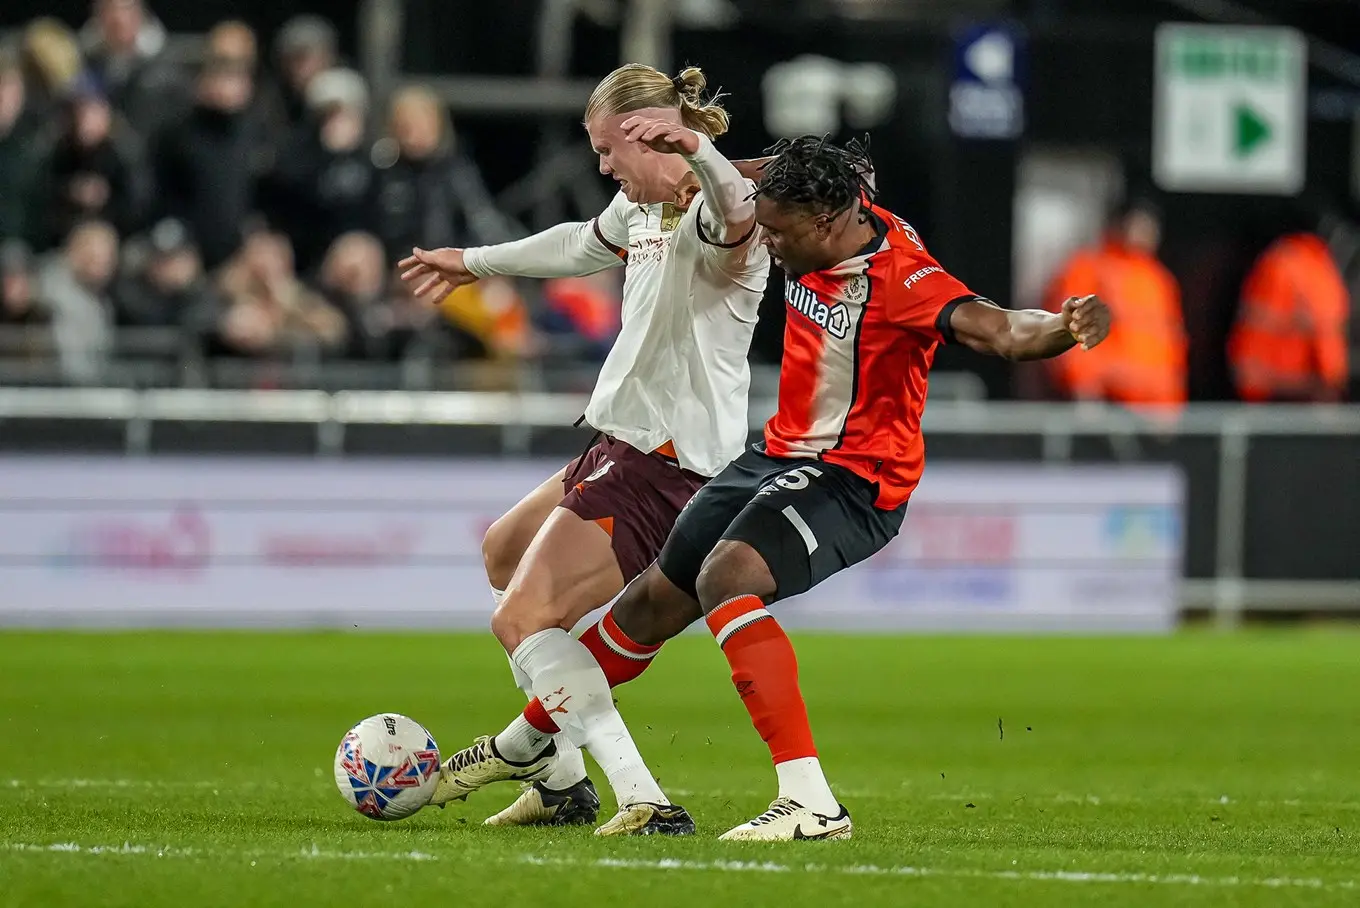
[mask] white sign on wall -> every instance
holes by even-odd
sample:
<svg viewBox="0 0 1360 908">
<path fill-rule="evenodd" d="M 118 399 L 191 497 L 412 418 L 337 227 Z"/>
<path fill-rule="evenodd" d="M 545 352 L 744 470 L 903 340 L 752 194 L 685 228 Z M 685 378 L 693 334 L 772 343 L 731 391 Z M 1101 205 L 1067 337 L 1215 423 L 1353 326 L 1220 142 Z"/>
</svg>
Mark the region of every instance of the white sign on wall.
<svg viewBox="0 0 1360 908">
<path fill-rule="evenodd" d="M 492 605 L 481 563 L 480 541 L 490 523 L 562 464 L 558 462 L 27 458 L 0 458 L 0 625 L 68 626 L 427 627 L 486 628 Z M 958 629 L 1162 630 L 1176 622 L 1181 556 L 1182 477 L 1171 467 L 1061 467 L 936 464 L 928 467 L 899 537 L 878 555 L 779 607 L 780 618 L 791 626 L 833 630 Z"/>
<path fill-rule="evenodd" d="M 1305 181 L 1306 45 L 1297 30 L 1279 27 L 1166 24 L 1157 27 L 1152 171 L 1159 187 L 1179 191 L 1297 194 Z"/>
</svg>

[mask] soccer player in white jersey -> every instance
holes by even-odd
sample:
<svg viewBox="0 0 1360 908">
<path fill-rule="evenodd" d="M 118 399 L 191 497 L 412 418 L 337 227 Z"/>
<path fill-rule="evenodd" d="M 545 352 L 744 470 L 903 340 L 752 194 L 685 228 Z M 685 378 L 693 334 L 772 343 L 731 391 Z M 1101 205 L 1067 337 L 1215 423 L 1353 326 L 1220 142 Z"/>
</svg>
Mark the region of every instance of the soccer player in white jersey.
<svg viewBox="0 0 1360 908">
<path fill-rule="evenodd" d="M 578 748 L 585 746 L 604 769 L 620 810 L 597 834 L 689 834 L 695 827 L 686 810 L 669 802 L 645 765 L 611 699 L 610 688 L 639 675 L 659 647 L 636 644 L 607 616 L 576 640 L 568 631 L 588 613 L 611 600 L 656 558 L 680 511 L 694 494 L 743 450 L 747 435 L 748 349 L 771 260 L 755 225 L 754 185 L 714 148 L 711 139 L 726 131 L 727 115 L 715 101 L 703 101 L 704 75 L 691 66 L 674 79 L 649 66 L 630 63 L 601 80 L 589 100 L 584 123 L 604 174 L 617 180 L 621 191 L 595 221 L 559 225 L 526 239 L 488 247 L 415 252 L 401 264 L 420 295 L 438 298 L 455 287 L 491 275 L 546 277 L 583 275 L 622 265 L 625 275 L 621 332 L 603 366 L 584 418 L 604 439 L 521 501 L 490 528 L 482 549 L 497 606 L 490 626 L 508 653 L 517 683 L 532 701 L 500 735 L 483 738 L 445 762 L 432 803 L 442 804 L 500 780 L 532 782 L 513 805 L 486 821 L 493 825 L 594 823 L 600 804 Z"/>
</svg>

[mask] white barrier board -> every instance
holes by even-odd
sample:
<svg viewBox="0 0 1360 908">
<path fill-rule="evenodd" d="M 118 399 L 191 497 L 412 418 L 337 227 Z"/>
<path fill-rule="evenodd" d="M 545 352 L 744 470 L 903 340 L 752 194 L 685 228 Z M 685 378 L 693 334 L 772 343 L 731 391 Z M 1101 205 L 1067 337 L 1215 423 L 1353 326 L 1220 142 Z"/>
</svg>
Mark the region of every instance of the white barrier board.
<svg viewBox="0 0 1360 908">
<path fill-rule="evenodd" d="M 36 458 L 0 458 L 0 624 L 54 627 L 160 626 L 271 627 L 485 627 L 491 605 L 481 564 L 480 541 L 490 522 L 561 465 L 551 461 Z M 878 555 L 777 608 L 789 626 L 830 630 L 954 629 L 965 630 L 1163 630 L 1175 625 L 1181 566 L 1184 483 L 1174 468 L 934 464 L 928 466 L 899 537 Z"/>
</svg>

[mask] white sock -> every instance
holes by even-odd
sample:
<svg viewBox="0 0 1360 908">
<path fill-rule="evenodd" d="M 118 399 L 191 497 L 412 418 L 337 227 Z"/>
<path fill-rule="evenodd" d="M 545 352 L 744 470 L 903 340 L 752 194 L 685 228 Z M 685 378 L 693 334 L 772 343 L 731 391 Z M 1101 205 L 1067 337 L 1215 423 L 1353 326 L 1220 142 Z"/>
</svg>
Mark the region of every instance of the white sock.
<svg viewBox="0 0 1360 908">
<path fill-rule="evenodd" d="M 588 775 L 581 750 L 563 733 L 549 736 L 535 728 L 520 714 L 495 739 L 496 750 L 506 759 L 518 762 L 528 762 L 543 752 L 549 739 L 556 745 L 558 758 L 554 771 L 544 782 L 545 787 L 557 791 L 565 790 L 585 779 Z M 515 662 L 513 658 L 508 659 L 516 684 L 530 701 L 534 698 L 531 679 Z M 492 593 L 498 605 L 505 593 L 492 587 Z"/>
<path fill-rule="evenodd" d="M 520 714 L 495 738 L 495 747 L 502 757 L 513 762 L 529 762 L 541 754 L 547 747 L 550 741 L 556 745 L 558 758 L 553 773 L 543 783 L 550 789 L 561 792 L 588 777 L 581 749 L 564 733 L 546 734 L 533 726 Z"/>
<path fill-rule="evenodd" d="M 521 713 L 494 739 L 495 750 L 505 759 L 513 763 L 528 763 L 542 754 L 553 740 L 554 735 L 542 732 L 529 723 Z"/>
<path fill-rule="evenodd" d="M 786 761 L 775 765 L 779 786 L 779 796 L 793 800 L 817 813 L 832 817 L 840 813 L 839 803 L 830 789 L 817 758 L 810 757 Z"/>
<path fill-rule="evenodd" d="M 620 807 L 640 802 L 669 804 L 650 773 L 614 704 L 607 680 L 595 659 L 585 645 L 561 628 L 551 628 L 537 633 L 524 640 L 512 655 L 512 660 L 533 682 L 534 691 L 567 737 L 578 746 L 589 750 L 606 774 Z"/>
<path fill-rule="evenodd" d="M 583 754 L 580 748 L 564 734 L 557 734 L 553 739 L 558 751 L 558 760 L 554 771 L 543 783 L 546 787 L 554 791 L 563 791 L 588 778 Z"/>
</svg>

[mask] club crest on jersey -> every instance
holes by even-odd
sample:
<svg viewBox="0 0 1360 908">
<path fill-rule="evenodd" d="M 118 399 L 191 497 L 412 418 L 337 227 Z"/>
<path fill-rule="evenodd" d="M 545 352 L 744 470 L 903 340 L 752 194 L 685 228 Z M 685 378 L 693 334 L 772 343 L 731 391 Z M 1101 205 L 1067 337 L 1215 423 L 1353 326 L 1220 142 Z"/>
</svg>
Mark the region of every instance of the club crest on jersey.
<svg viewBox="0 0 1360 908">
<path fill-rule="evenodd" d="M 841 292 L 845 302 L 853 304 L 861 304 L 867 301 L 869 293 L 869 278 L 861 273 L 850 277 L 844 284 Z"/>
<path fill-rule="evenodd" d="M 685 211 L 681 209 L 674 203 L 667 202 L 662 204 L 662 209 L 660 221 L 660 229 L 664 232 L 669 232 L 674 230 L 679 224 Z"/>
<path fill-rule="evenodd" d="M 834 337 L 843 339 L 847 336 L 850 325 L 850 317 L 846 306 L 839 302 L 829 305 L 821 300 L 814 292 L 797 282 L 788 282 L 786 297 L 787 304 Z M 867 283 L 864 291 L 867 293 Z"/>
</svg>

